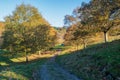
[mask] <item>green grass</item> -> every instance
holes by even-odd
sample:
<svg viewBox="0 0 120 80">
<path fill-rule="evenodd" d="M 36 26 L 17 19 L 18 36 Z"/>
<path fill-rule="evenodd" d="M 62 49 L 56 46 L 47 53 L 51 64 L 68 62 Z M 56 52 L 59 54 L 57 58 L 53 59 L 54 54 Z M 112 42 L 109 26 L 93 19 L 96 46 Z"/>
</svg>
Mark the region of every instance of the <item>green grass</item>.
<svg viewBox="0 0 120 80">
<path fill-rule="evenodd" d="M 11 78 L 13 79 L 11 80 L 30 80 L 32 78 L 32 74 L 38 69 L 36 68 L 39 68 L 41 64 L 42 64 L 47 60 L 45 59 L 39 59 L 41 60 L 34 61 L 27 63 L 23 63 L 10 66 L 4 67 L 6 66 L 1 66 L 0 68 L 2 68 L 0 74 L 0 80 L 7 80 Z"/>
<path fill-rule="evenodd" d="M 103 77 L 106 71 L 111 73 L 112 74 L 116 77 L 120 77 L 120 44 L 120 40 L 115 41 L 111 42 L 110 42 L 106 44 L 102 44 L 94 45 L 89 46 L 87 49 L 83 50 L 76 51 L 65 54 L 61 55 L 57 57 L 56 62 L 57 62 L 64 68 L 70 72 L 85 80 L 101 80 Z M 48 58 L 43 58 L 35 60 L 33 60 L 28 63 L 23 62 L 24 60 L 23 61 L 18 63 L 18 59 L 19 60 L 24 58 L 17 58 L 7 57 L 12 54 L 10 53 L 9 55 L 7 51 L 1 50 L 0 51 L 0 80 L 10 80 L 8 79 L 17 80 L 33 80 L 33 76 L 32 78 L 33 73 L 38 72 L 36 71 L 47 59 Z M 61 48 L 65 48 L 63 49 L 71 48 L 69 47 L 59 45 L 55 47 L 56 49 Z M 108 80 L 110 80 L 109 78 Z"/>
<path fill-rule="evenodd" d="M 41 59 L 43 58 L 35 60 L 31 61 L 30 61 L 27 63 L 24 62 L 16 63 L 12 61 L 11 60 L 11 59 L 0 56 L 0 63 L 4 64 L 5 65 L 1 65 L 0 68 L 0 80 L 10 80 L 8 79 L 17 80 L 31 80 L 29 79 L 34 80 L 31 78 L 33 78 L 32 74 L 33 76 L 33 73 L 38 72 L 35 70 L 39 69 L 39 67 L 48 59 L 45 58 Z"/>
<path fill-rule="evenodd" d="M 56 63 L 57 62 L 64 68 L 70 72 L 85 80 L 102 80 L 104 76 L 106 77 L 108 76 L 105 76 L 106 72 L 108 72 L 114 76 L 116 78 L 120 77 L 120 40 L 115 40 L 117 41 L 110 42 L 106 44 L 102 44 L 96 45 L 90 47 L 90 46 L 84 50 L 77 51 L 73 52 L 58 56 L 56 59 Z M 113 80 L 110 78 L 108 78 L 108 80 Z"/>
<path fill-rule="evenodd" d="M 8 53 L 9 51 L 1 49 L 0 50 L 0 54 Z"/>
</svg>

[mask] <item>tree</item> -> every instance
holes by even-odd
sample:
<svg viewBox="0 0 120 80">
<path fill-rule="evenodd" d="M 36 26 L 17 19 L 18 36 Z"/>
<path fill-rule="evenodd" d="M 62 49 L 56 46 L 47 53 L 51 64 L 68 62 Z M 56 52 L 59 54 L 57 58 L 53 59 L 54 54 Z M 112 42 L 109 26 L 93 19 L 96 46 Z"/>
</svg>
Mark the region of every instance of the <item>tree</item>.
<svg viewBox="0 0 120 80">
<path fill-rule="evenodd" d="M 34 49 L 38 50 L 36 51 L 44 50 L 48 49 L 54 46 L 55 44 L 55 42 L 57 38 L 56 37 L 56 33 L 55 29 L 50 26 L 46 25 L 41 25 L 37 26 L 34 30 L 34 40 L 35 38 L 34 43 L 35 41 L 34 45 Z"/>
<path fill-rule="evenodd" d="M 71 26 L 71 25 L 75 24 L 76 20 L 76 18 L 74 18 L 74 17 L 70 15 L 66 15 L 64 19 L 64 24 L 66 28 Z"/>
<path fill-rule="evenodd" d="M 73 25 L 72 25 L 69 27 L 68 27 L 64 36 L 65 42 L 64 40 L 65 45 L 74 45 L 75 41 L 73 38 L 74 38 L 74 35 L 73 35 L 77 28 L 77 25 L 75 24 Z M 76 44 L 77 44 L 77 43 L 76 42 Z"/>
<path fill-rule="evenodd" d="M 80 17 L 82 23 L 96 26 L 98 27 L 98 29 L 104 33 L 104 39 L 106 43 L 107 41 L 107 34 L 110 29 L 115 26 L 116 22 L 116 20 L 112 18 L 111 19 L 111 15 L 115 12 L 114 11 L 118 10 L 118 9 L 120 5 L 116 3 L 118 2 L 116 0 L 112 1 L 114 0 L 92 0 L 87 4 L 88 3 L 81 5 L 83 6 L 79 8 L 78 14 L 81 14 Z M 117 22 L 119 22 L 118 20 Z"/>
<path fill-rule="evenodd" d="M 64 20 L 65 22 L 65 23 L 69 24 L 69 28 L 68 28 L 66 33 L 65 36 L 65 43 L 69 44 L 72 43 L 73 43 L 72 46 L 73 44 L 77 45 L 77 49 L 78 49 L 78 45 L 81 44 L 83 44 L 85 49 L 86 45 L 86 40 L 87 36 L 90 32 L 90 30 L 89 25 L 86 25 L 82 24 L 82 23 L 79 16 L 80 16 L 79 12 L 78 14 L 79 8 L 78 6 L 77 8 L 73 10 L 73 12 L 72 16 L 66 15 Z"/>
<path fill-rule="evenodd" d="M 4 31 L 4 26 L 5 26 L 4 22 L 0 22 L 0 49 L 3 42 L 2 34 Z"/>
<path fill-rule="evenodd" d="M 74 37 L 73 39 L 75 40 L 79 40 L 79 44 L 81 41 L 81 45 L 82 43 L 85 50 L 87 44 L 87 40 L 92 32 L 90 28 L 88 27 L 90 26 L 85 26 L 80 23 L 79 24 L 77 27 L 76 31 L 73 33 Z"/>
<path fill-rule="evenodd" d="M 112 10 L 110 18 L 113 19 L 119 19 L 120 17 L 120 9 L 118 8 L 116 8 Z"/>
<path fill-rule="evenodd" d="M 88 13 L 84 13 L 84 14 L 83 16 L 80 12 L 79 14 L 79 9 L 80 9 L 82 8 L 78 7 L 74 9 L 73 12 L 72 16 L 66 15 L 65 17 L 65 21 L 64 19 L 65 23 L 68 23 L 70 27 L 67 29 L 67 34 L 66 32 L 65 38 L 66 42 L 65 40 L 66 44 L 68 42 L 69 43 L 70 42 L 76 44 L 77 46 L 77 48 L 80 43 L 84 45 L 84 49 L 86 47 L 86 43 L 88 42 L 86 42 L 88 35 L 92 33 L 92 32 L 96 32 L 95 31 L 91 29 L 94 29 L 91 27 L 90 29 L 90 25 L 86 24 L 85 26 L 85 23 L 81 20 L 85 19 L 86 16 L 88 16 Z M 82 6 L 84 6 L 88 7 L 89 5 L 85 3 L 83 3 Z M 84 11 L 83 10 L 85 9 L 82 9 L 83 13 Z"/>
<path fill-rule="evenodd" d="M 28 56 L 27 58 L 28 53 L 32 52 L 36 50 L 38 50 L 34 48 L 38 46 L 34 46 L 35 42 L 35 38 L 36 36 L 38 37 L 39 35 L 34 35 L 34 30 L 38 28 L 36 27 L 40 25 L 49 25 L 48 23 L 42 16 L 38 11 L 37 8 L 34 7 L 30 5 L 26 5 L 22 4 L 19 6 L 17 6 L 15 10 L 12 14 L 12 15 L 7 16 L 5 19 L 5 31 L 3 35 L 4 41 L 3 48 L 7 49 L 14 53 L 21 51 L 19 52 L 25 52 L 26 59 L 26 63 L 28 60 Z M 41 35 L 42 38 L 45 35 Z M 44 46 L 42 45 L 41 45 L 42 47 Z M 43 26 L 45 27 L 47 26 Z M 48 31 L 47 29 L 46 31 Z M 45 43 L 44 41 L 43 43 Z M 47 36 L 46 37 L 47 39 Z"/>
<path fill-rule="evenodd" d="M 41 24 L 47 24 L 48 25 L 49 24 L 42 16 L 39 12 L 38 9 L 30 5 L 20 4 L 22 5 L 17 6 L 15 11 L 13 11 L 13 14 L 11 18 L 12 18 L 12 21 L 16 22 L 14 23 L 22 24 L 27 27 L 33 27 L 37 26 Z"/>
<path fill-rule="evenodd" d="M 117 9 L 117 8 L 111 13 L 113 13 L 110 18 L 113 19 L 117 20 L 115 21 L 117 22 L 118 21 L 119 23 L 120 15 L 120 9 Z M 120 26 L 118 22 L 118 25 L 111 30 L 110 31 L 110 35 L 120 35 Z"/>
</svg>

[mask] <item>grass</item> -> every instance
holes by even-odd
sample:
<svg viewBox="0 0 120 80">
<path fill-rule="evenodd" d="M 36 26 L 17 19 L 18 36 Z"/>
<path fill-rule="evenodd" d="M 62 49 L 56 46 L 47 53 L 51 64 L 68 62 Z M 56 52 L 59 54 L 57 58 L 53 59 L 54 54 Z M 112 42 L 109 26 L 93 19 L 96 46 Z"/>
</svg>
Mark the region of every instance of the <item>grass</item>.
<svg viewBox="0 0 120 80">
<path fill-rule="evenodd" d="M 119 78 L 120 76 L 120 72 L 119 74 L 120 70 L 120 40 L 115 40 L 117 41 L 110 42 L 106 44 L 102 44 L 96 45 L 90 47 L 90 46 L 84 50 L 75 51 L 62 55 L 61 55 L 56 58 L 56 62 L 58 63 L 64 68 L 70 72 L 85 80 L 101 80 L 105 77 L 106 78 L 109 80 L 112 80 L 112 78 L 107 78 L 108 77 L 107 72 L 110 76 L 111 75 L 116 78 Z"/>
<path fill-rule="evenodd" d="M 107 42 L 107 47 L 105 44 L 93 45 L 89 45 L 89 47 L 87 49 L 83 50 L 75 51 L 76 49 L 75 47 L 73 48 L 69 46 L 66 47 L 66 46 L 59 45 L 54 47 L 54 50 L 60 49 L 63 50 L 61 55 L 58 56 L 56 60 L 61 66 L 70 72 L 73 73 L 79 77 L 84 79 L 85 80 L 99 80 L 103 78 L 104 73 L 107 71 L 111 73 L 116 77 L 120 77 L 120 68 L 119 70 L 120 64 L 120 40 L 116 41 L 115 41 L 108 43 Z M 29 55 L 29 63 L 25 63 L 25 57 L 18 57 L 14 56 L 14 54 L 11 55 L 11 52 L 9 55 L 9 52 L 4 50 L 0 50 L 0 80 L 10 80 L 8 79 L 17 80 L 33 80 L 33 73 L 36 73 L 36 71 L 49 57 L 54 56 L 49 54 L 44 55 L 40 55 L 36 54 Z M 105 71 L 104 70 L 105 68 Z"/>
<path fill-rule="evenodd" d="M 16 64 L 9 66 L 6 67 L 4 66 L 1 67 L 2 69 L 0 73 L 0 80 L 6 80 L 10 79 L 15 80 L 30 80 L 31 79 L 32 80 L 32 77 L 34 76 L 32 76 L 35 71 L 35 69 L 36 71 L 38 67 L 39 69 L 39 66 L 43 64 L 46 60 L 47 59 L 40 59 L 38 60 L 37 60 L 27 63 Z"/>
<path fill-rule="evenodd" d="M 0 80 L 10 80 L 8 79 L 13 80 L 33 80 L 33 76 L 34 78 L 33 74 L 36 74 L 37 71 L 35 70 L 39 69 L 41 65 L 45 62 L 46 62 L 47 59 L 53 55 L 48 54 L 44 55 L 33 54 L 28 56 L 29 57 L 29 61 L 27 64 L 25 61 L 25 57 L 15 57 L 17 58 L 13 57 L 8 57 L 8 55 L 4 54 L 3 54 L 1 55 L 0 56 Z M 2 51 L 0 52 L 2 53 Z"/>
<path fill-rule="evenodd" d="M 27 64 L 25 61 L 25 57 L 23 55 L 20 57 L 18 57 L 19 54 L 16 55 L 12 53 L 8 53 L 10 52 L 4 50 L 0 50 L 0 80 L 7 80 L 11 79 L 14 80 L 33 80 L 33 76 L 34 78 L 33 74 L 37 74 L 38 70 L 37 72 L 36 70 L 42 67 L 40 66 L 45 63 L 47 59 L 53 56 L 55 54 L 48 54 L 40 55 L 36 53 L 37 54 L 32 54 L 28 56 L 29 61 Z M 58 49 L 58 45 L 57 48 L 54 49 Z M 59 48 L 61 47 L 60 45 Z"/>
</svg>

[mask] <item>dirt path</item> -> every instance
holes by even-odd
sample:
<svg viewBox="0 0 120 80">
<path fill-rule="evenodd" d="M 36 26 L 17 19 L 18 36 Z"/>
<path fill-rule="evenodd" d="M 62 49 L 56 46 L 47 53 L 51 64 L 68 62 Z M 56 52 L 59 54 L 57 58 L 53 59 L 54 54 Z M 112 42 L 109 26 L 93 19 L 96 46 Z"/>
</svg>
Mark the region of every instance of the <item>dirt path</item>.
<svg viewBox="0 0 120 80">
<path fill-rule="evenodd" d="M 71 74 L 65 70 L 60 67 L 60 66 L 56 64 L 54 60 L 55 60 L 55 57 L 53 57 L 49 59 L 45 64 L 41 66 L 41 68 L 39 72 L 41 72 L 39 74 L 40 76 L 40 80 L 80 80 L 82 79 L 78 79 L 75 75 Z"/>
</svg>

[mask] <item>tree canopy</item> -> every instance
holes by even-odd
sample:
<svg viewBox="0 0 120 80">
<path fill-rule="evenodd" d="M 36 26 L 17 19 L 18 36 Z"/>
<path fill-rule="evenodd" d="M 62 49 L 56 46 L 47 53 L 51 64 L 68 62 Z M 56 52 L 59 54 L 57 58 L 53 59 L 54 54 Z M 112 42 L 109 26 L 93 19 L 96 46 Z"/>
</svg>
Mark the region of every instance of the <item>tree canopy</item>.
<svg viewBox="0 0 120 80">
<path fill-rule="evenodd" d="M 12 15 L 7 16 L 5 19 L 5 31 L 3 35 L 4 41 L 3 48 L 7 49 L 12 52 L 14 53 L 25 52 L 26 56 L 26 61 L 28 60 L 27 58 L 27 54 L 30 53 L 32 53 L 40 50 L 47 49 L 51 47 L 55 44 L 56 36 L 56 32 L 42 16 L 38 11 L 37 8 L 34 7 L 30 5 L 20 4 L 22 5 L 17 6 L 15 10 L 16 11 L 13 11 Z"/>
<path fill-rule="evenodd" d="M 80 23 L 82 26 L 81 28 L 80 25 L 76 27 L 80 27 L 75 31 L 77 33 L 74 33 L 78 35 L 77 37 L 76 35 L 76 38 L 81 36 L 83 33 L 90 32 L 87 34 L 90 34 L 94 32 L 103 32 L 104 34 L 104 39 L 106 43 L 107 41 L 107 34 L 110 29 L 118 25 L 119 25 L 120 21 L 120 5 L 118 0 L 92 0 L 88 3 L 84 3 L 84 1 L 81 6 L 82 7 L 78 7 L 73 10 L 73 12 L 72 16 L 65 16 L 65 23 L 69 23 L 69 24 L 73 23 L 76 24 Z M 79 35 L 78 34 L 79 32 Z"/>
</svg>

